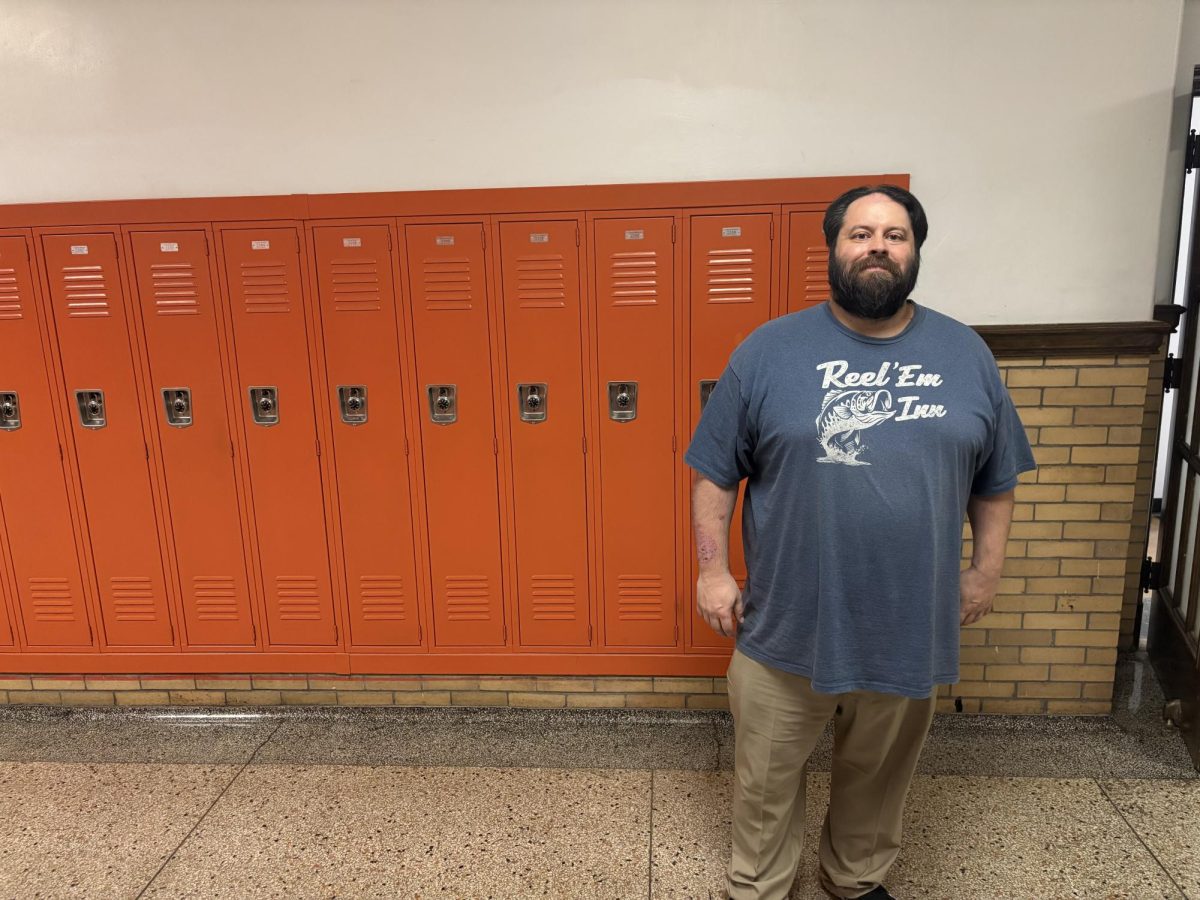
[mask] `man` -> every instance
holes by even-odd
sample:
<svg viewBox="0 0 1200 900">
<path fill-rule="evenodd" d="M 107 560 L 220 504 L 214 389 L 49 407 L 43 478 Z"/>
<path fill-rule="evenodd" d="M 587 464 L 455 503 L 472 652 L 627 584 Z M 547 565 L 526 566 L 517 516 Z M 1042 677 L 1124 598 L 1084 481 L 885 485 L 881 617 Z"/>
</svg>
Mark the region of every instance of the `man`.
<svg viewBox="0 0 1200 900">
<path fill-rule="evenodd" d="M 731 898 L 784 898 L 796 874 L 804 831 L 806 761 L 829 719 L 835 722 L 830 802 L 819 845 L 820 883 L 832 897 L 890 898 L 882 883 L 899 850 L 904 800 L 933 715 L 937 684 L 957 682 L 959 629 L 988 613 L 1000 579 L 1018 475 L 1035 467 L 1026 436 L 987 346 L 969 327 L 910 300 L 928 224 L 921 205 L 909 191 L 888 185 L 851 190 L 830 204 L 824 220 L 832 301 L 762 325 L 737 348 L 708 402 L 685 459 L 695 471 L 693 514 L 699 561 L 697 607 L 711 628 L 738 641 L 727 675 L 736 736 L 733 846 L 727 885 Z M 728 531 L 739 482 L 747 479 L 742 526 L 749 575 L 743 592 L 728 570 Z M 960 572 L 963 513 L 971 522 L 975 549 L 970 567 Z"/>
</svg>

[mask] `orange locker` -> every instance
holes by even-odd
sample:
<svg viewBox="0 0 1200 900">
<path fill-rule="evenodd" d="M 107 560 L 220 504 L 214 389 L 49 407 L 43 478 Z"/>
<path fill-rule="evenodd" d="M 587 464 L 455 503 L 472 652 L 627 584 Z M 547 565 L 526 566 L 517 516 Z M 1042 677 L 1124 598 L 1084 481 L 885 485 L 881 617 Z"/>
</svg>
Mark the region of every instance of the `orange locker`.
<svg viewBox="0 0 1200 900">
<path fill-rule="evenodd" d="M 93 642 L 74 532 L 62 450 L 53 412 L 53 392 L 44 360 L 37 315 L 31 257 L 25 237 L 0 237 L 0 345 L 5 348 L 0 360 L 0 450 L 6 464 L 0 466 L 0 503 L 5 519 L 11 556 L 15 606 L 26 645 L 33 648 L 93 646 Z"/>
<path fill-rule="evenodd" d="M 9 617 L 8 602 L 8 590 L 6 582 L 6 574 L 4 570 L 6 566 L 3 561 L 2 555 L 0 555 L 0 648 L 7 649 L 14 645 L 14 637 Z M 4 541 L 4 532 L 2 524 L 0 524 L 0 547 Z"/>
<path fill-rule="evenodd" d="M 788 215 L 787 304 L 786 312 L 791 313 L 817 305 L 829 299 L 828 266 L 829 255 L 822 228 L 823 212 L 803 212 L 793 211 Z"/>
<path fill-rule="evenodd" d="M 590 644 L 591 631 L 588 581 L 583 388 L 578 224 L 575 220 L 506 223 L 501 226 L 501 259 L 508 374 L 506 401 L 511 404 L 512 475 L 514 484 L 516 571 L 520 643 L 524 646 L 577 646 Z"/>
<path fill-rule="evenodd" d="M 357 646 L 398 646 L 419 644 L 420 628 L 398 332 L 389 229 L 381 224 L 347 227 L 317 227 L 314 234 L 320 305 L 329 381 L 325 394 L 332 418 L 342 538 L 348 585 L 351 643 Z"/>
<path fill-rule="evenodd" d="M 675 403 L 675 296 L 674 221 L 668 217 L 597 220 L 594 224 L 594 245 L 600 416 L 599 450 L 605 646 L 672 646 L 676 643 L 677 613 L 674 431 Z"/>
<path fill-rule="evenodd" d="M 267 619 L 268 641 L 273 646 L 333 646 L 337 640 L 327 546 L 321 478 L 297 233 L 294 228 L 227 229 L 222 236 L 224 263 L 234 330 L 236 364 L 239 379 L 238 396 L 245 435 Z"/>
<path fill-rule="evenodd" d="M 745 213 L 737 214 L 692 216 L 690 222 L 691 361 L 689 434 L 696 428 L 707 389 L 722 375 L 732 351 L 755 328 L 769 319 L 771 309 L 773 216 L 769 213 Z M 730 566 L 735 577 L 743 584 L 746 574 L 741 538 L 741 501 L 739 497 L 730 534 Z M 694 602 L 690 604 L 692 647 L 727 647 L 732 642 L 715 634 L 696 612 Z"/>
<path fill-rule="evenodd" d="M 67 390 L 68 415 L 72 421 L 106 640 L 110 646 L 166 647 L 174 642 L 162 562 L 165 556 L 159 540 L 148 461 L 149 451 L 141 421 L 115 235 L 108 233 L 47 235 L 42 238 L 48 283 Z"/>
<path fill-rule="evenodd" d="M 207 234 L 200 230 L 133 233 L 133 266 L 152 379 L 147 404 L 154 411 L 163 456 L 169 510 L 180 576 L 186 641 L 189 645 L 252 646 L 256 642 L 243 540 L 218 336 L 218 318 L 208 262 Z"/>
<path fill-rule="evenodd" d="M 496 646 L 505 644 L 495 430 L 483 226 L 479 223 L 405 226 L 417 372 L 434 616 L 434 644 L 441 647 Z"/>
</svg>

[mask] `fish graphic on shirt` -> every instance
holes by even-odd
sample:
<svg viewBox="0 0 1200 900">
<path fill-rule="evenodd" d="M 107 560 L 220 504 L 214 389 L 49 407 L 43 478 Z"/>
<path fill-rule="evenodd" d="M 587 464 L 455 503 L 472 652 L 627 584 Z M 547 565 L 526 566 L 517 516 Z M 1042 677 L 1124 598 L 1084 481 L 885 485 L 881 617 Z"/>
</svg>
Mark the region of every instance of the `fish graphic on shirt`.
<svg viewBox="0 0 1200 900">
<path fill-rule="evenodd" d="M 818 462 L 859 466 L 871 464 L 858 458 L 867 448 L 861 438 L 862 431 L 890 418 L 896 414 L 890 392 L 886 390 L 845 390 L 833 389 L 825 395 L 817 422 L 818 438 L 827 455 L 819 458 Z"/>
</svg>

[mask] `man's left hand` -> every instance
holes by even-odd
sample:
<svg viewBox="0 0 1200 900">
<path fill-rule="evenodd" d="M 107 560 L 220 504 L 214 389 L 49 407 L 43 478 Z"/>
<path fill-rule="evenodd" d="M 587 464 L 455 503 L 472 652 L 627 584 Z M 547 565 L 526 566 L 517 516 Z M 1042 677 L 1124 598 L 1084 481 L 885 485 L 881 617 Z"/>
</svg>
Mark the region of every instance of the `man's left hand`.
<svg viewBox="0 0 1200 900">
<path fill-rule="evenodd" d="M 999 585 L 999 577 L 986 574 L 972 565 L 961 573 L 960 582 L 960 624 L 964 626 L 972 624 L 991 611 L 993 601 Z"/>
</svg>

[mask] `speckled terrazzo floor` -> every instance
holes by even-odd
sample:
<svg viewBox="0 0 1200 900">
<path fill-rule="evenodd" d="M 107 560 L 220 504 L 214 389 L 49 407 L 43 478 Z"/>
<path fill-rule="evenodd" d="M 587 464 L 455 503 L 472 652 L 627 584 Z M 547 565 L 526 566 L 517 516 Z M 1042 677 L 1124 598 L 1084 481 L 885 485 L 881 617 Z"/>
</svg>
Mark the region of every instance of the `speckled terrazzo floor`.
<svg viewBox="0 0 1200 900">
<path fill-rule="evenodd" d="M 0 710 L 0 898 L 314 898 L 403 897 L 720 898 L 729 834 L 733 732 L 726 713 L 629 711 L 244 709 L 74 710 L 47 707 Z M 1178 734 L 1160 722 L 1161 696 L 1143 658 L 1123 660 L 1113 717 L 1091 719 L 938 717 L 907 806 L 904 846 L 887 884 L 899 898 L 1200 898 L 1200 782 Z M 808 836 L 793 898 L 823 898 L 815 879 L 815 839 L 829 790 L 827 739 L 810 761 Z"/>
</svg>

